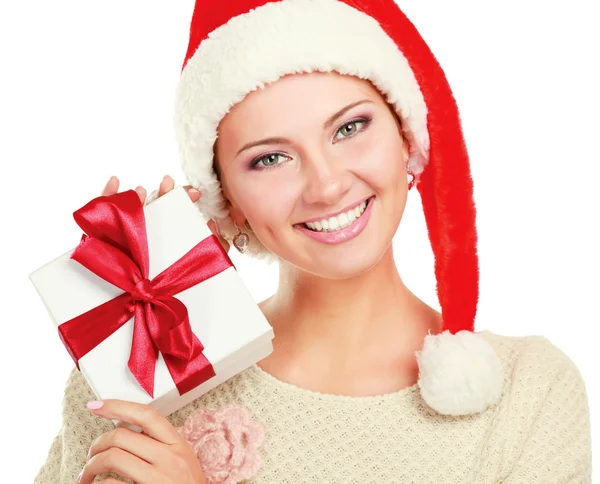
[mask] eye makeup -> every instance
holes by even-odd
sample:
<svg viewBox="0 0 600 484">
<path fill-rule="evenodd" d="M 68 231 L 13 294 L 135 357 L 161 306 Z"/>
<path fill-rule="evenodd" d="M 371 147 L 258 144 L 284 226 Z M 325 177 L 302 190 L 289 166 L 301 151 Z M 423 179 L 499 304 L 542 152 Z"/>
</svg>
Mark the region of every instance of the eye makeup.
<svg viewBox="0 0 600 484">
<path fill-rule="evenodd" d="M 346 122 L 337 129 L 334 137 L 332 143 L 337 143 L 346 139 L 352 138 L 357 135 L 366 130 L 373 118 L 365 116 L 361 116 L 350 120 Z M 337 134 L 341 132 L 342 129 L 350 125 L 356 124 L 361 123 L 361 127 L 355 132 L 347 136 L 343 136 L 342 138 L 336 138 Z"/>
<path fill-rule="evenodd" d="M 334 136 L 332 140 L 332 144 L 336 144 L 342 141 L 353 138 L 366 130 L 369 126 L 372 120 L 371 116 L 363 115 L 365 116 L 358 116 L 345 122 L 336 129 Z M 268 171 L 281 166 L 285 163 L 279 163 L 267 166 L 260 166 L 259 163 L 264 160 L 271 157 L 279 157 L 291 159 L 289 156 L 281 152 L 276 151 L 259 155 L 251 160 L 249 164 L 249 170 Z M 342 129 L 354 124 L 360 124 L 360 127 L 353 133 L 347 136 L 343 136 L 342 138 L 336 138 L 337 134 L 341 132 Z"/>
</svg>

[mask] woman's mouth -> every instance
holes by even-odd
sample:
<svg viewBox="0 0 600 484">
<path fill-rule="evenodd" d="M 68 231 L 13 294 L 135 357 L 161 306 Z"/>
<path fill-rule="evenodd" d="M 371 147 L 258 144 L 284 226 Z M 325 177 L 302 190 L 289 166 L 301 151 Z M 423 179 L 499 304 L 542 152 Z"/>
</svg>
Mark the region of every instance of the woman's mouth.
<svg viewBox="0 0 600 484">
<path fill-rule="evenodd" d="M 298 224 L 293 226 L 312 238 L 324 243 L 335 244 L 349 240 L 357 236 L 365 227 L 371 214 L 375 196 L 371 196 L 370 198 L 346 212 L 333 217 L 325 218 L 319 221 Z"/>
</svg>

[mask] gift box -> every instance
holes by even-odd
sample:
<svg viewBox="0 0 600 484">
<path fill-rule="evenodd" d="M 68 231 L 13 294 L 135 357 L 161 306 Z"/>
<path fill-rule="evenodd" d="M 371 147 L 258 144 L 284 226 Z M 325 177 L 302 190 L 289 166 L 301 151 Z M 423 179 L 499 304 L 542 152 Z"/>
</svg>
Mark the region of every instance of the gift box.
<svg viewBox="0 0 600 484">
<path fill-rule="evenodd" d="M 133 190 L 93 200 L 73 215 L 84 232 L 79 246 L 33 272 L 30 277 L 57 328 L 60 338 L 98 399 L 119 399 L 154 405 L 165 417 L 272 353 L 273 330 L 240 278 L 226 253 L 208 227 L 183 187 L 177 187 L 144 207 Z"/>
</svg>

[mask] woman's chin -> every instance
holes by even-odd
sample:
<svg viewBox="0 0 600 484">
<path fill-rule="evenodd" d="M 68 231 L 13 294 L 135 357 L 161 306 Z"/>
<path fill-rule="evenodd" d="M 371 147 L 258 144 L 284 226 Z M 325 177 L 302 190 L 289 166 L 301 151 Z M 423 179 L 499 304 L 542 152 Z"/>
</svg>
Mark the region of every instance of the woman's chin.
<svg viewBox="0 0 600 484">
<path fill-rule="evenodd" d="M 318 267 L 315 267 L 315 273 L 321 277 L 332 280 L 345 280 L 360 276 L 362 274 L 368 271 L 376 265 L 380 258 L 365 258 L 367 257 L 354 260 L 339 261 L 335 263 L 323 264 Z"/>
<path fill-rule="evenodd" d="M 372 268 L 379 262 L 386 251 L 386 245 L 369 242 L 366 246 L 359 244 L 343 244 L 337 247 L 336 251 L 314 249 L 309 251 L 305 251 L 301 261 L 297 258 L 293 261 L 289 261 L 295 266 L 304 271 L 326 279 L 339 280 L 347 279 L 358 276 Z"/>
</svg>

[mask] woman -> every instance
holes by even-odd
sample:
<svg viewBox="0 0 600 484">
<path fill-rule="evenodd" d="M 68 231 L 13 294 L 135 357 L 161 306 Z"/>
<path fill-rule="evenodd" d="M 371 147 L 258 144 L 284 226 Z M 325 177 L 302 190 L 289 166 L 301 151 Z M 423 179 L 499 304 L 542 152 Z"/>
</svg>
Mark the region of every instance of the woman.
<svg viewBox="0 0 600 484">
<path fill-rule="evenodd" d="M 259 483 L 446 482 L 589 482 L 591 473 L 589 413 L 585 388 L 578 370 L 563 352 L 542 337 L 507 337 L 473 330 L 478 292 L 475 220 L 469 164 L 457 109 L 445 76 L 422 38 L 392 0 L 352 1 L 325 0 L 245 1 L 208 3 L 198 0 L 192 20 L 189 46 L 177 94 L 176 131 L 190 196 L 211 222 L 211 228 L 243 253 L 279 262 L 280 276 L 278 291 L 259 305 L 275 331 L 274 353 L 167 418 L 161 417 L 148 406 L 113 400 L 85 405 L 94 396 L 78 371 L 73 371 L 65 392 L 63 428 L 35 482 L 72 482 L 81 470 L 80 483 L 91 483 L 96 475 L 145 483 L 255 482 Z M 395 266 L 391 242 L 401 220 L 409 189 L 419 189 L 434 255 L 441 314 L 427 305 L 406 288 Z M 145 433 L 112 428 L 111 417 L 140 425 Z M 166 176 L 155 195 L 160 196 L 173 188 L 173 180 Z M 118 180 L 112 177 L 103 194 L 117 192 Z M 147 202 L 145 189 L 137 187 L 141 200 Z"/>
</svg>

